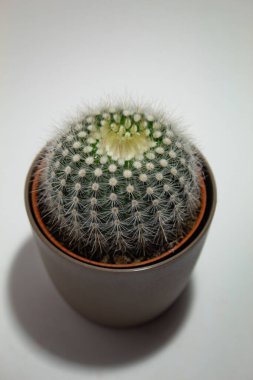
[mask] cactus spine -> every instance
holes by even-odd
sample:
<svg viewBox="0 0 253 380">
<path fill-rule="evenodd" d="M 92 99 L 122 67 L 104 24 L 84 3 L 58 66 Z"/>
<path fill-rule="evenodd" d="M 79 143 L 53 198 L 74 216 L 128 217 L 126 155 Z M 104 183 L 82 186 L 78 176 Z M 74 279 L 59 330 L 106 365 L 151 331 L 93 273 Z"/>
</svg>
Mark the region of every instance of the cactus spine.
<svg viewBox="0 0 253 380">
<path fill-rule="evenodd" d="M 199 176 L 201 165 L 193 145 L 178 128 L 163 115 L 151 109 L 148 111 L 132 105 L 127 109 L 119 105 L 115 107 L 105 106 L 98 112 L 90 110 L 74 120 L 67 122 L 63 129 L 47 145 L 45 150 L 39 190 L 39 205 L 42 216 L 49 229 L 64 245 L 81 255 L 91 259 L 114 263 L 120 260 L 127 262 L 138 261 L 152 257 L 175 245 L 191 228 L 198 214 L 200 203 L 200 193 Z"/>
</svg>

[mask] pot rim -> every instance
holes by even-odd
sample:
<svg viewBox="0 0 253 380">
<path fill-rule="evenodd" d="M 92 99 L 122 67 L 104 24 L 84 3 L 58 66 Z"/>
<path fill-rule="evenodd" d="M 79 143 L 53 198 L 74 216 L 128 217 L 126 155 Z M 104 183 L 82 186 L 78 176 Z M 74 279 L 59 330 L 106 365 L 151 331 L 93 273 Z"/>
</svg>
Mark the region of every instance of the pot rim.
<svg viewBox="0 0 253 380">
<path fill-rule="evenodd" d="M 155 269 L 162 265 L 178 259 L 190 248 L 197 243 L 207 230 L 213 218 L 217 201 L 217 194 L 216 185 L 213 173 L 205 157 L 199 152 L 200 155 L 211 182 L 213 193 L 213 198 L 209 214 L 205 223 L 195 237 L 188 244 L 187 242 L 197 231 L 204 217 L 208 202 L 206 187 L 204 193 L 205 193 L 206 203 L 201 217 L 196 229 L 194 231 L 183 243 L 187 245 L 183 249 L 174 255 L 172 255 L 173 251 L 166 256 L 167 251 L 158 256 L 157 260 L 151 261 L 153 259 L 146 260 L 140 263 L 131 265 L 132 264 L 121 264 L 97 265 L 95 261 L 90 263 L 75 258 L 67 253 L 65 253 L 51 242 L 48 238 L 41 230 L 35 218 L 30 195 L 31 193 L 30 189 L 34 179 L 34 174 L 41 158 L 42 149 L 37 155 L 33 161 L 28 172 L 25 183 L 25 205 L 27 214 L 33 230 L 44 243 L 57 254 L 73 263 L 78 264 L 87 268 L 97 270 L 107 271 L 117 273 Z M 205 181 L 203 179 L 204 184 L 205 186 Z"/>
</svg>

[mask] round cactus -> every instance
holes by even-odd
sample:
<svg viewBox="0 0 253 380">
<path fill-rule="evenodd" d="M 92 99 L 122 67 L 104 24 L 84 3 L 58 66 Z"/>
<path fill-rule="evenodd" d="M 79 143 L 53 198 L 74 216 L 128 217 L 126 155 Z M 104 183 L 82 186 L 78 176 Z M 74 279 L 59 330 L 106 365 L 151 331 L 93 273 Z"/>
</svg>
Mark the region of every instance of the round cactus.
<svg viewBox="0 0 253 380">
<path fill-rule="evenodd" d="M 119 105 L 115 107 L 103 106 L 99 112 L 90 110 L 73 120 L 69 121 L 47 145 L 43 157 L 39 188 L 39 206 L 43 220 L 52 234 L 67 247 L 78 254 L 93 260 L 114 263 L 139 261 L 156 256 L 171 248 L 187 234 L 193 225 L 199 212 L 201 194 L 199 180 L 201 165 L 194 146 L 178 127 L 163 115 L 151 109 L 147 110 L 134 106 L 127 108 Z"/>
</svg>

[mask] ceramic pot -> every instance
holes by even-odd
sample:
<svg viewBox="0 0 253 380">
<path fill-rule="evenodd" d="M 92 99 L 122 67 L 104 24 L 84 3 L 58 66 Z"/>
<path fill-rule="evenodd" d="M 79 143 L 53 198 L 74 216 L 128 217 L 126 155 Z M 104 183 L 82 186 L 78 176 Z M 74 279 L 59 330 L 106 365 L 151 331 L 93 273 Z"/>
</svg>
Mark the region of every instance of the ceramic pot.
<svg viewBox="0 0 253 380">
<path fill-rule="evenodd" d="M 156 317 L 168 308 L 182 292 L 188 282 L 190 275 L 199 256 L 206 238 L 209 227 L 213 217 L 216 205 L 216 185 L 211 169 L 205 158 L 201 155 L 204 166 L 204 177 L 206 192 L 206 205 L 204 215 L 198 227 L 192 235 L 174 254 L 155 262 L 140 266 L 125 268 L 91 265 L 65 253 L 50 241 L 42 231 L 36 220 L 31 200 L 31 189 L 35 172 L 39 161 L 39 155 L 34 161 L 28 173 L 25 188 L 25 199 L 26 209 L 41 256 L 47 270 L 53 282 L 60 293 L 73 308 L 90 320 L 106 325 L 116 327 L 128 327 L 144 323 Z"/>
</svg>

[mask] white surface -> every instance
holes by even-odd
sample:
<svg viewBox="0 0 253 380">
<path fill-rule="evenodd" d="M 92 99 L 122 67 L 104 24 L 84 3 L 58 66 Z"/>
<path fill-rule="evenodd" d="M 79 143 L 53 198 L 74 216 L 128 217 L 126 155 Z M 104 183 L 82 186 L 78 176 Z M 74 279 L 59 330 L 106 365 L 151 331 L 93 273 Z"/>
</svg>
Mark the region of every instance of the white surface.
<svg viewBox="0 0 253 380">
<path fill-rule="evenodd" d="M 0 286 L 1 305 L 0 312 L 0 380 L 57 379 L 63 380 L 96 379 L 136 379 L 211 380 L 238 379 L 249 380 L 253 378 L 253 272 L 253 205 L 252 199 L 253 177 L 253 124 L 253 1 L 182 1 L 105 1 L 8 0 L 0 1 L 1 55 L 0 185 L 1 225 Z M 183 117 L 210 163 L 216 176 L 218 191 L 218 207 L 209 236 L 187 291 L 170 311 L 154 322 L 140 328 L 127 331 L 115 331 L 94 325 L 84 320 L 68 307 L 54 289 L 41 263 L 33 242 L 23 203 L 23 188 L 25 176 L 32 159 L 51 133 L 54 122 L 59 122 L 83 102 L 93 102 L 105 95 L 126 93 L 145 100 L 154 100 Z"/>
</svg>

